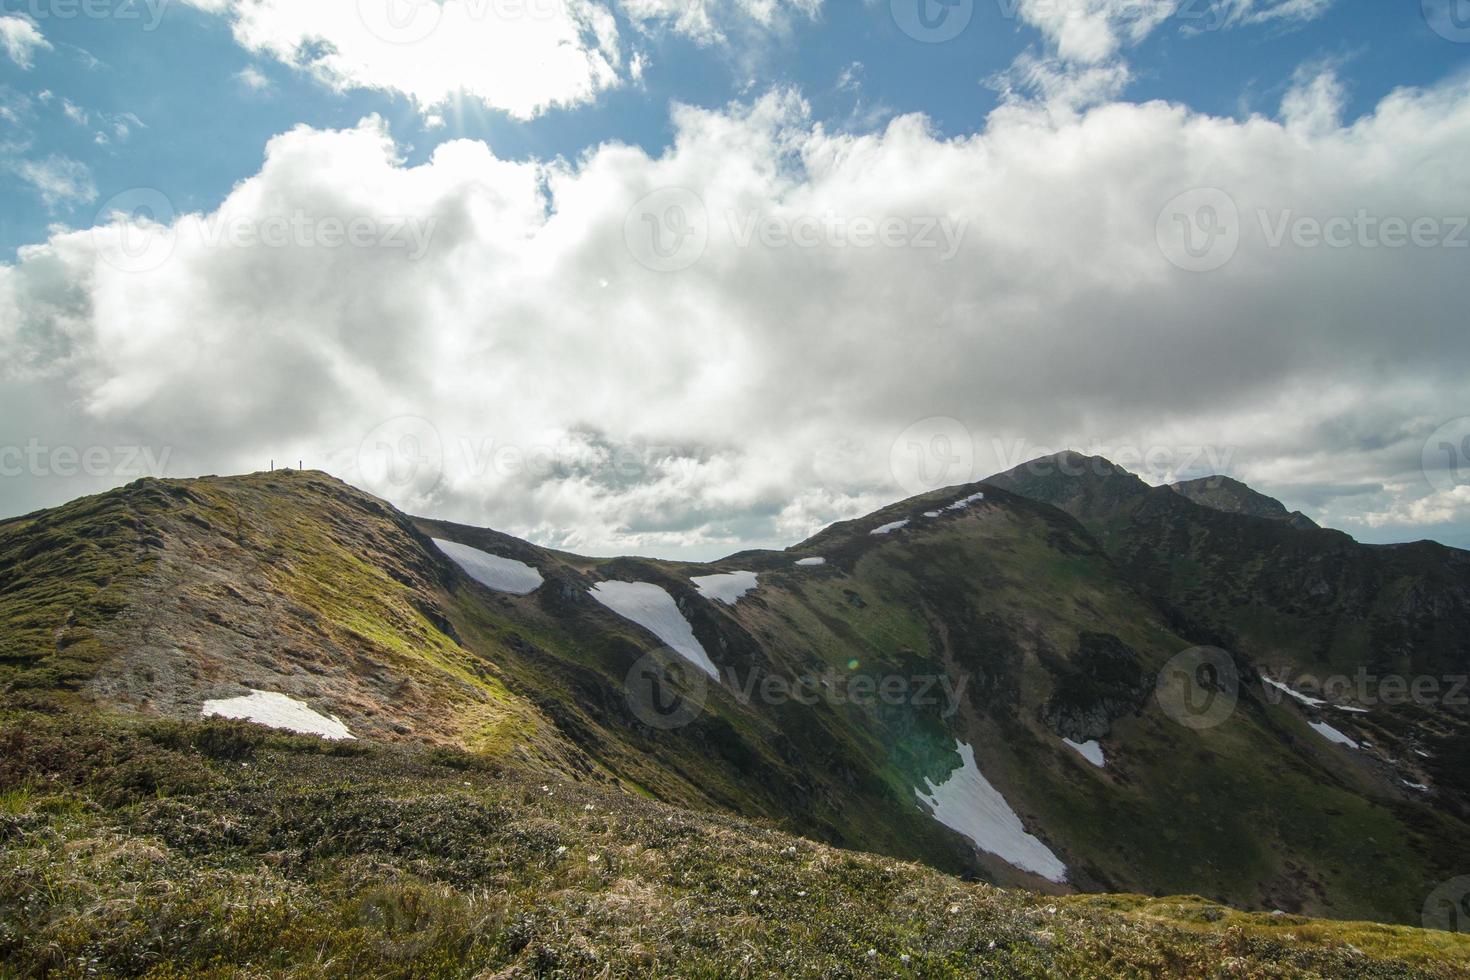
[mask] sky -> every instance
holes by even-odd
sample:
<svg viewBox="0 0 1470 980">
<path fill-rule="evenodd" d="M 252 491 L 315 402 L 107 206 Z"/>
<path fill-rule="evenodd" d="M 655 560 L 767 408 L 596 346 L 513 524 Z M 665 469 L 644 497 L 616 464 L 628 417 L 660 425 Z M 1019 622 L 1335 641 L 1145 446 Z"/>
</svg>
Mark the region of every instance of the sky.
<svg viewBox="0 0 1470 980">
<path fill-rule="evenodd" d="M 1465 298 L 1470 250 L 1470 1 L 1430 0 L 313 0 L 0 0 L 0 516 L 20 514 L 147 476 L 180 477 L 298 465 L 326 470 L 416 513 L 491 527 L 570 551 L 710 559 L 748 547 L 788 547 L 828 524 L 940 486 L 966 483 L 1065 447 L 1111 458 L 1156 484 L 1220 472 L 1370 543 L 1431 539 L 1470 548 L 1470 335 Z"/>
</svg>

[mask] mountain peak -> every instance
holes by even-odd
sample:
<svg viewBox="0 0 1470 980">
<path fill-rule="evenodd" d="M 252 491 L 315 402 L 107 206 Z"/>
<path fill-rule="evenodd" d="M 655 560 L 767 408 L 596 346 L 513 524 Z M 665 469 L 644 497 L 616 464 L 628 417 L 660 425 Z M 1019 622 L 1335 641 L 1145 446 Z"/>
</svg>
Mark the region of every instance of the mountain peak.
<svg viewBox="0 0 1470 980">
<path fill-rule="evenodd" d="M 1286 523 L 1296 527 L 1315 528 L 1317 524 L 1301 512 L 1291 512 L 1278 500 L 1262 493 L 1239 481 L 1223 475 L 1217 475 L 1173 484 L 1170 489 L 1196 504 L 1227 513 L 1243 514 Z"/>
</svg>

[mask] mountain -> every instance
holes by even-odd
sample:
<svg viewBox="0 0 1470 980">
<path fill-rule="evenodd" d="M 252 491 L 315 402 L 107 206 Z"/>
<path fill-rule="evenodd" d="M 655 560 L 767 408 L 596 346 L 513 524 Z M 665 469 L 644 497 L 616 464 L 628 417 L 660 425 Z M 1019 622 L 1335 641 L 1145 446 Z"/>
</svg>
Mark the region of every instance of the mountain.
<svg viewBox="0 0 1470 980">
<path fill-rule="evenodd" d="M 1430 779 L 1407 776 L 1407 782 L 1434 785 L 1440 807 L 1463 819 L 1470 815 L 1470 702 L 1464 680 L 1470 668 L 1470 553 L 1427 542 L 1387 546 L 1361 545 L 1346 534 L 1283 518 L 1272 500 L 1221 482 L 1222 494 L 1147 485 L 1102 459 L 1065 454 L 1036 460 L 992 478 L 991 483 L 1036 500 L 1054 503 L 1078 519 L 1125 572 L 1188 633 L 1229 649 L 1309 696 L 1336 689 L 1337 721 L 1348 721 L 1384 760 L 1412 760 Z"/>
<path fill-rule="evenodd" d="M 218 847 L 273 860 L 291 883 L 321 874 L 344 886 L 390 853 L 421 878 L 427 901 L 453 904 L 477 874 L 530 890 L 553 867 L 542 848 L 586 821 L 629 868 L 661 815 L 684 829 L 679 840 L 759 838 L 762 853 L 794 836 L 1043 894 L 1202 894 L 1175 918 L 1141 899 L 1064 899 L 1094 930 L 1176 918 L 1265 928 L 1211 906 L 1417 924 L 1434 889 L 1470 864 L 1470 834 L 1433 761 L 1350 748 L 1323 735 L 1318 711 L 1258 679 L 1267 667 L 1313 663 L 1304 633 L 1290 649 L 1265 649 L 1228 599 L 1197 595 L 1202 577 L 1244 574 L 1247 551 L 1317 569 L 1338 590 L 1343 556 L 1361 548 L 1339 533 L 1207 508 L 1081 456 L 1093 478 L 1006 478 L 934 492 L 831 527 L 786 552 L 749 551 L 709 565 L 636 558 L 592 559 L 542 548 L 497 532 L 413 517 L 320 472 L 149 481 L 0 524 L 0 734 L 13 748 L 1 773 L 33 835 L 56 807 L 94 807 L 110 841 L 158 839 L 192 876 Z M 1449 663 L 1462 654 L 1437 604 L 1465 574 L 1462 553 L 1420 548 L 1361 560 L 1382 574 L 1416 575 L 1428 616 L 1407 623 L 1411 656 Z M 753 858 L 707 864 L 693 860 L 676 890 L 644 873 L 569 884 L 747 914 L 735 897 L 763 891 Z M 1234 708 L 1199 725 L 1189 703 L 1157 690 L 1203 642 L 1226 646 L 1239 679 Z M 854 857 L 866 870 L 812 895 L 889 905 L 933 878 L 909 865 Z M 1231 588 L 1310 627 L 1326 621 L 1309 582 L 1292 607 L 1281 582 L 1257 568 Z M 236 752 L 243 728 L 199 719 L 206 712 L 271 721 L 339 739 L 309 750 L 283 737 Z M 461 834 L 485 834 L 516 854 L 434 859 L 431 844 L 461 855 Z M 1336 716 L 1331 731 L 1366 739 L 1396 715 Z M 1333 591 L 1331 613 L 1356 630 L 1348 595 Z M 546 912 L 532 901 L 493 929 Z M 588 800 L 585 821 L 564 808 L 563 795 Z M 764 904 L 761 921 L 782 921 L 790 906 Z M 1181 560 L 1185 584 L 1169 587 L 1167 569 Z M 361 827 L 333 819 L 337 798 Z M 1391 604 L 1363 629 L 1384 631 Z M 1421 625 L 1440 646 L 1419 651 Z M 823 867 L 849 860 L 821 848 Z M 1442 744 L 1415 730 L 1402 738 Z"/>
<path fill-rule="evenodd" d="M 1318 525 L 1299 511 L 1290 513 L 1280 501 L 1258 492 L 1238 481 L 1225 476 L 1214 476 L 1173 484 L 1170 488 L 1181 495 L 1202 506 L 1229 513 L 1242 514 L 1289 523 L 1296 528 L 1314 528 Z"/>
</svg>

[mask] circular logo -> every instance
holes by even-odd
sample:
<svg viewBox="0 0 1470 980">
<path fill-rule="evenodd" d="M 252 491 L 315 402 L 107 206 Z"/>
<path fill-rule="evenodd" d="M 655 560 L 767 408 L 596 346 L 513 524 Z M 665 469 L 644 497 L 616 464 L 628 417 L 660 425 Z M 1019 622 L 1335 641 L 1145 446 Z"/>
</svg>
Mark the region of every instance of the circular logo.
<svg viewBox="0 0 1470 980">
<path fill-rule="evenodd" d="M 1470 43 L 1470 0 L 1421 0 L 1423 14 L 1431 29 L 1445 39 L 1457 43 Z"/>
<path fill-rule="evenodd" d="M 972 435 L 962 422 L 949 417 L 934 417 L 919 421 L 904 431 L 893 444 L 890 455 L 890 470 L 897 484 L 907 493 L 912 496 L 971 481 L 974 473 L 974 444 Z"/>
<path fill-rule="evenodd" d="M 926 43 L 943 43 L 954 39 L 966 30 L 973 17 L 975 4 L 973 0 L 891 0 L 890 4 L 892 17 L 897 25 L 904 33 L 918 41 Z"/>
<path fill-rule="evenodd" d="M 422 41 L 434 33 L 441 21 L 443 9 L 439 0 L 358 0 L 357 5 L 359 18 L 370 34 L 390 44 L 408 45 Z"/>
<path fill-rule="evenodd" d="M 691 190 L 677 187 L 659 189 L 639 200 L 630 210 L 625 218 L 624 235 L 628 250 L 639 263 L 656 272 L 678 272 L 693 266 L 703 255 L 708 245 L 710 230 L 707 210 L 701 198 Z"/>
<path fill-rule="evenodd" d="M 1470 417 L 1461 417 L 1445 424 L 1435 431 L 1425 442 L 1421 456 L 1422 469 L 1428 483 L 1437 492 L 1448 492 L 1470 485 Z"/>
<path fill-rule="evenodd" d="M 693 722 L 702 713 L 708 694 L 708 674 L 669 648 L 661 648 L 638 659 L 625 677 L 625 694 L 630 709 L 638 719 L 651 728 L 663 731 L 679 729 Z"/>
<path fill-rule="evenodd" d="M 1422 921 L 1424 928 L 1452 932 L 1470 932 L 1470 876 L 1462 876 L 1443 883 L 1432 892 L 1424 904 Z"/>
<path fill-rule="evenodd" d="M 162 191 L 152 188 L 132 188 L 111 197 L 97 213 L 92 231 L 94 245 L 104 261 L 125 272 L 134 273 L 148 272 L 163 266 L 173 254 L 178 238 L 174 225 L 176 214 L 171 201 Z"/>
<path fill-rule="evenodd" d="M 1225 191 L 1215 188 L 1199 188 L 1180 194 L 1169 202 L 1159 214 L 1156 224 L 1156 241 L 1161 252 L 1167 260 L 1180 269 L 1192 272 L 1208 272 L 1220 269 L 1232 260 L 1239 248 L 1241 231 L 1239 211 L 1233 199 Z"/>
<path fill-rule="evenodd" d="M 1238 670 L 1231 655 L 1223 650 L 1211 647 L 1196 647 L 1175 655 L 1158 674 L 1156 696 L 1161 708 L 1171 719 L 1188 728 L 1202 730 L 1216 727 L 1230 718 L 1238 702 L 1240 683 Z"/>
<path fill-rule="evenodd" d="M 410 496 L 426 496 L 437 487 L 443 477 L 444 457 L 442 439 L 433 424 L 421 417 L 403 416 L 382 423 L 366 436 L 359 447 L 357 465 L 361 488 L 381 497 L 401 499 Z"/>
</svg>

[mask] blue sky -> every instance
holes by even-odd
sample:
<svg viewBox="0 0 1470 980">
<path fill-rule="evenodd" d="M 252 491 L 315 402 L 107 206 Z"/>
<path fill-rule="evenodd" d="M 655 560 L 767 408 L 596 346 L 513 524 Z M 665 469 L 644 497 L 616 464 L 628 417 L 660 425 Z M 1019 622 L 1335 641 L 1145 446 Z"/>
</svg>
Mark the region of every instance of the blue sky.
<svg viewBox="0 0 1470 980">
<path fill-rule="evenodd" d="M 469 100 L 438 129 L 428 131 L 414 102 L 401 95 L 370 91 L 333 91 L 297 69 L 246 51 L 234 42 L 227 18 L 177 3 L 154 6 L 107 0 L 108 17 L 64 16 L 66 0 L 3 0 L 6 13 L 31 16 L 53 49 L 36 51 L 31 69 L 0 57 L 0 84 L 7 99 L 54 94 L 50 104 L 34 104 L 24 126 L 7 120 L 5 142 L 22 141 L 29 157 L 62 156 L 87 167 L 99 198 L 48 204 L 23 182 L 7 181 L 0 191 L 0 244 L 10 256 L 20 246 L 44 240 L 53 221 L 85 227 L 95 216 L 97 203 L 126 188 L 163 188 L 182 210 L 215 207 L 234 183 L 257 172 L 266 140 L 301 123 L 317 127 L 348 127 L 370 112 L 384 115 L 414 161 L 422 161 L 441 141 L 462 137 L 486 140 L 501 158 L 574 156 L 602 142 L 619 140 L 659 152 L 672 136 L 667 107 L 673 100 L 713 108 L 773 86 L 796 86 L 811 100 L 817 120 L 836 129 L 875 128 L 897 113 L 926 112 L 941 132 L 954 135 L 979 131 L 998 100 L 992 79 L 1024 51 L 1044 48 L 1039 31 L 1007 14 L 1015 0 L 977 0 L 970 25 L 951 42 L 923 44 L 901 33 L 887 3 L 828 3 L 815 18 L 792 17 L 784 32 L 747 45 L 713 47 L 668 30 L 641 35 L 636 44 L 649 55 L 642 84 L 608 92 L 592 103 L 521 120 Z M 1330 62 L 1347 82 L 1349 117 L 1367 111 L 1396 86 L 1432 84 L 1465 65 L 1465 47 L 1445 42 L 1412 4 L 1337 2 L 1311 21 L 1200 32 L 1215 17 L 1198 0 L 1127 52 L 1136 79 L 1126 92 L 1133 100 L 1168 99 L 1217 115 L 1272 114 L 1301 66 Z M 94 143 L 106 120 L 129 115 L 141 121 L 126 139 Z M 249 68 L 270 82 L 265 92 L 252 91 L 238 76 Z M 90 119 L 82 124 L 65 115 L 62 99 L 82 108 Z M 638 33 L 620 14 L 625 33 Z"/>
<path fill-rule="evenodd" d="M 0 0 L 0 514 L 21 513 L 150 473 L 234 472 L 302 458 L 418 512 L 485 525 L 569 549 L 709 558 L 752 545 L 780 545 L 944 481 L 962 483 L 1063 447 L 1120 458 L 1153 482 L 1226 472 L 1364 540 L 1470 542 L 1470 420 L 1460 218 L 1470 221 L 1470 3 L 1454 0 L 442 0 Z M 62 475 L 56 448 L 99 451 L 93 473 Z M 368 238 L 344 248 L 330 227 L 366 222 Z M 1422 229 L 1410 248 L 1383 239 L 1393 222 Z M 915 469 L 906 451 L 945 449 Z M 1324 226 L 1353 239 L 1324 246 Z M 262 231 L 306 223 L 279 241 Z"/>
</svg>

